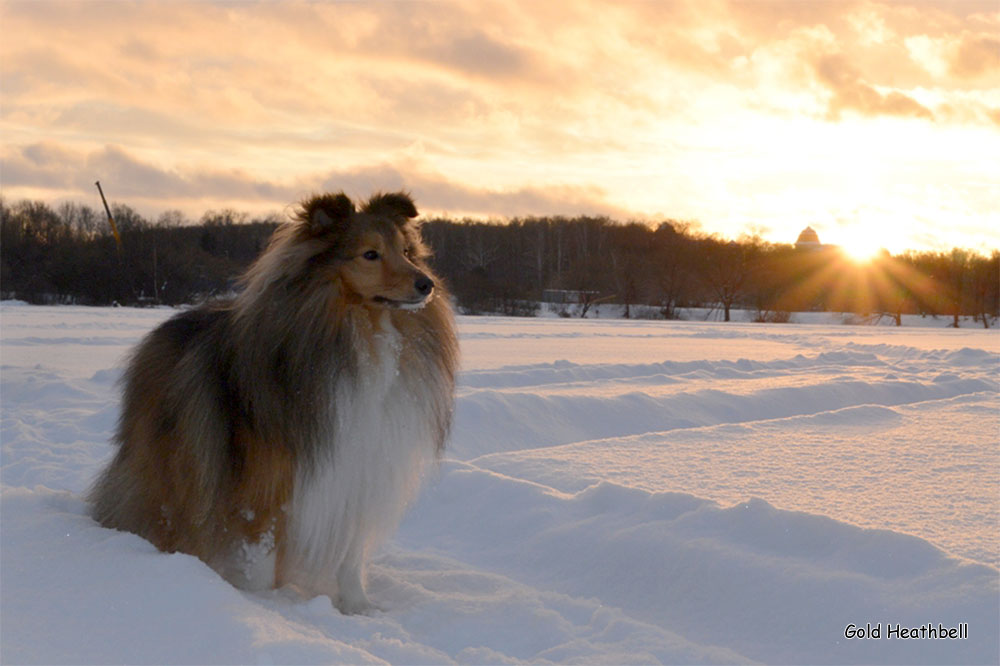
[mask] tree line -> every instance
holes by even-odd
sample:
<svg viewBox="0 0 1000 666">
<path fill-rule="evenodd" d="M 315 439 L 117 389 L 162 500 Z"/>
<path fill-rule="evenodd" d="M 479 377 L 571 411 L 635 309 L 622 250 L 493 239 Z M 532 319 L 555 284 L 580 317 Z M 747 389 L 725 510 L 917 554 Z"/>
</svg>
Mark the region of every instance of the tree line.
<svg viewBox="0 0 1000 666">
<path fill-rule="evenodd" d="M 758 321 L 785 322 L 793 311 L 827 311 L 852 313 L 860 319 L 889 316 L 899 323 L 903 313 L 948 316 L 956 327 L 961 316 L 971 316 L 987 328 L 1000 314 L 1000 250 L 987 255 L 961 249 L 883 254 L 866 263 L 851 262 L 836 246 L 801 247 L 765 241 L 752 235 L 731 241 L 700 231 L 695 224 L 669 219 L 654 225 L 634 222 L 621 223 L 604 217 L 534 217 L 497 221 L 428 219 L 421 231 L 434 252 L 433 267 L 449 284 L 462 312 L 535 315 L 541 301 L 556 302 L 566 316 L 582 315 L 598 303 L 619 303 L 625 316 L 678 318 L 686 307 L 718 308 L 727 322 L 733 308 L 750 309 Z M 122 239 L 119 248 L 104 215 L 85 205 L 65 203 L 54 208 L 39 201 L 22 201 L 10 206 L 0 198 L 0 290 L 3 296 L 35 303 L 70 303 L 100 305 L 184 304 L 234 291 L 235 280 L 264 248 L 281 219 L 276 215 L 258 218 L 234 210 L 208 211 L 197 222 L 171 210 L 150 221 L 125 204 L 111 207 Z"/>
</svg>

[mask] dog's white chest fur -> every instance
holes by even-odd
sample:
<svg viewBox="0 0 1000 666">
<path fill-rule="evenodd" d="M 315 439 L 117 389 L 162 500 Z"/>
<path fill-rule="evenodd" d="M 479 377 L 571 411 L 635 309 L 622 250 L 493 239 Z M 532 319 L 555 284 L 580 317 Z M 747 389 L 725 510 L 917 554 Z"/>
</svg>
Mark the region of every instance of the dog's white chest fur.
<svg viewBox="0 0 1000 666">
<path fill-rule="evenodd" d="M 404 342 L 384 312 L 372 346 L 361 357 L 356 377 L 340 380 L 331 388 L 332 414 L 328 427 L 331 446 L 325 447 L 311 463 L 302 462 L 296 474 L 294 495 L 289 518 L 289 557 L 295 573 L 293 582 L 339 596 L 342 605 L 367 606 L 362 583 L 364 562 L 373 547 L 390 535 L 419 486 L 423 471 L 434 458 L 431 407 L 421 396 L 426 390 L 409 379 L 399 364 L 405 361 Z"/>
</svg>

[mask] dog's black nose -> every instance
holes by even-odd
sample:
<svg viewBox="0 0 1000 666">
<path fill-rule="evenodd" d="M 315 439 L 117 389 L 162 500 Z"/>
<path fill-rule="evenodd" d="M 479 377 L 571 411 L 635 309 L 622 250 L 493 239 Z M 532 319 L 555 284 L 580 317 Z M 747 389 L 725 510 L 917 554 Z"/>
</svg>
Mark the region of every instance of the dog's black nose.
<svg viewBox="0 0 1000 666">
<path fill-rule="evenodd" d="M 414 286 L 417 292 L 423 296 L 429 295 L 433 289 L 434 284 L 432 280 L 426 276 L 421 276 L 416 279 Z"/>
</svg>

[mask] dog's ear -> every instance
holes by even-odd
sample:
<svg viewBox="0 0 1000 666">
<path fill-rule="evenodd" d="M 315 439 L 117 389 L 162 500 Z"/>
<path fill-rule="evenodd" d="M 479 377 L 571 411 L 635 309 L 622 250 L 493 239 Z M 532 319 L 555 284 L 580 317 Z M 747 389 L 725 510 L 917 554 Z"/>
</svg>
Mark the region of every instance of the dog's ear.
<svg viewBox="0 0 1000 666">
<path fill-rule="evenodd" d="M 408 219 L 416 217 L 418 213 L 412 198 L 407 193 L 401 192 L 394 193 L 378 193 L 371 197 L 364 207 L 363 211 L 372 214 L 379 214 L 397 218 L 399 222 L 404 222 Z"/>
<path fill-rule="evenodd" d="M 305 221 L 310 232 L 315 235 L 320 235 L 341 230 L 345 228 L 348 221 L 355 211 L 354 205 L 348 197 L 342 193 L 315 196 L 303 205 Z"/>
</svg>

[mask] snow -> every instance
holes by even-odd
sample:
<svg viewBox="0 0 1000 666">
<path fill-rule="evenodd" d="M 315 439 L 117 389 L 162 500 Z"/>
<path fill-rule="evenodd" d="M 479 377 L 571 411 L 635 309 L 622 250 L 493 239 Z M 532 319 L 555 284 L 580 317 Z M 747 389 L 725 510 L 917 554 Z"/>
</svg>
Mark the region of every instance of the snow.
<svg viewBox="0 0 1000 666">
<path fill-rule="evenodd" d="M 953 331 L 912 318 L 903 328 L 845 326 L 828 320 L 782 326 L 739 322 L 460 318 L 463 363 L 449 453 L 369 572 L 369 594 L 382 611 L 366 616 L 342 616 L 324 596 L 305 600 L 289 589 L 254 594 L 236 590 L 193 556 L 161 553 L 135 535 L 103 529 L 90 519 L 81 496 L 112 451 L 108 441 L 118 414 L 117 380 L 130 347 L 174 310 L 30 306 L 8 302 L 0 305 L 0 438 L 0 662 L 7 663 L 772 663 L 997 663 L 1000 658 L 1000 448 L 1000 334 L 971 327 Z M 968 627 L 968 639 L 903 639 L 886 637 L 896 627 Z M 847 639 L 847 626 L 880 625 L 882 638 Z"/>
</svg>

